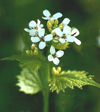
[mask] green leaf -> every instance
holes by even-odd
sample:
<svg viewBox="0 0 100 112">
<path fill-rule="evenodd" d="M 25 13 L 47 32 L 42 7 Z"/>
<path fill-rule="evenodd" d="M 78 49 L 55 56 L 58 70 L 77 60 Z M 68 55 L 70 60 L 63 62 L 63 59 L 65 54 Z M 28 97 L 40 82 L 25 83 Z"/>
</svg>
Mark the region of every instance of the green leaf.
<svg viewBox="0 0 100 112">
<path fill-rule="evenodd" d="M 34 70 L 39 68 L 41 64 L 41 59 L 39 59 L 39 58 L 35 56 L 25 55 L 13 55 L 13 56 L 1 59 L 2 60 L 15 60 L 19 61 L 19 62 L 27 67 L 34 69 Z"/>
<path fill-rule="evenodd" d="M 16 85 L 20 87 L 19 91 L 21 91 L 27 94 L 35 94 L 41 90 L 42 89 L 42 85 L 37 71 L 34 71 L 28 68 L 23 68 L 23 70 L 22 70 L 20 75 L 17 76 L 18 80 L 18 83 Z"/>
<path fill-rule="evenodd" d="M 71 70 L 67 71 L 68 72 L 63 71 L 57 75 L 58 74 L 54 75 L 53 76 L 49 85 L 50 86 L 50 90 L 52 90 L 52 93 L 55 89 L 58 94 L 60 90 L 61 91 L 66 91 L 64 90 L 68 87 L 72 89 L 74 89 L 74 85 L 75 86 L 79 88 L 82 89 L 82 86 L 89 85 L 95 86 L 100 88 L 100 84 L 99 84 L 94 81 L 93 81 L 92 77 L 94 76 L 92 75 L 87 76 L 87 72 L 83 71 L 69 71 Z"/>
</svg>

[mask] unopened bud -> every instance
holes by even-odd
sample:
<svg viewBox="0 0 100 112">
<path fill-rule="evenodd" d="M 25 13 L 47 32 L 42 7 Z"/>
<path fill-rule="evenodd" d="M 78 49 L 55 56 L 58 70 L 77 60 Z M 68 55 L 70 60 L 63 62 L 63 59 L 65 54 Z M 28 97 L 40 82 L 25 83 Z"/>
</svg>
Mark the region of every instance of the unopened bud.
<svg viewBox="0 0 100 112">
<path fill-rule="evenodd" d="M 52 25 L 54 24 L 54 19 L 51 19 L 49 20 Z"/>
<path fill-rule="evenodd" d="M 51 33 L 54 37 L 56 33 L 54 31 Z"/>
<path fill-rule="evenodd" d="M 32 50 L 36 49 L 35 48 L 35 44 L 32 44 L 31 47 Z"/>
<path fill-rule="evenodd" d="M 54 66 L 52 69 L 52 73 L 55 74 L 56 74 L 56 70 Z"/>
<path fill-rule="evenodd" d="M 38 49 L 39 48 L 35 47 L 35 50 L 38 51 Z"/>
<path fill-rule="evenodd" d="M 61 71 L 61 67 L 58 67 L 57 70 L 59 73 Z"/>
<path fill-rule="evenodd" d="M 31 49 L 31 54 L 33 57 L 34 53 Z"/>
<path fill-rule="evenodd" d="M 63 29 L 63 25 L 62 22 L 59 26 L 60 29 Z"/>
<path fill-rule="evenodd" d="M 60 74 L 58 73 L 60 72 L 56 70 L 56 75 Z"/>
<path fill-rule="evenodd" d="M 38 51 L 36 50 L 34 50 L 34 55 L 38 55 Z"/>
<path fill-rule="evenodd" d="M 47 29 L 50 31 L 48 32 L 52 32 L 52 29 L 51 28 Z"/>
<path fill-rule="evenodd" d="M 55 25 L 58 25 L 59 21 L 56 19 L 54 22 Z"/>
<path fill-rule="evenodd" d="M 26 50 L 26 53 L 29 54 L 30 54 L 30 50 Z"/>
<path fill-rule="evenodd" d="M 47 27 L 50 28 L 52 27 L 52 23 L 51 25 L 50 21 L 47 22 Z"/>
</svg>

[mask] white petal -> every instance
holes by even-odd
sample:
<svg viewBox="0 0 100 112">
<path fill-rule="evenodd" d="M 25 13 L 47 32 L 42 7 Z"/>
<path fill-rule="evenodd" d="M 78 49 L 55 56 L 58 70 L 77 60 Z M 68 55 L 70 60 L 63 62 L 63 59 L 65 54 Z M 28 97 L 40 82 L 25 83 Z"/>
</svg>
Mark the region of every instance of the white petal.
<svg viewBox="0 0 100 112">
<path fill-rule="evenodd" d="M 70 36 L 68 35 L 66 40 L 69 42 L 74 42 L 75 41 L 75 37 L 74 36 Z"/>
<path fill-rule="evenodd" d="M 54 30 L 56 34 L 60 37 L 64 36 L 63 35 L 63 32 L 59 29 L 61 28 L 57 28 Z"/>
<path fill-rule="evenodd" d="M 39 45 L 39 49 L 44 49 L 46 47 L 46 43 L 44 42 L 40 42 Z"/>
<path fill-rule="evenodd" d="M 38 33 L 39 34 L 39 38 L 40 37 L 44 36 L 45 30 L 46 29 L 40 29 Z"/>
<path fill-rule="evenodd" d="M 60 50 L 56 52 L 56 56 L 59 58 L 63 56 L 64 55 L 64 51 Z"/>
<path fill-rule="evenodd" d="M 27 32 L 30 32 L 30 29 L 25 28 L 23 29 Z"/>
<path fill-rule="evenodd" d="M 43 24 L 41 24 L 38 26 L 42 28 L 43 26 Z"/>
<path fill-rule="evenodd" d="M 31 41 L 35 43 L 39 42 L 40 40 L 40 38 L 38 37 L 31 37 Z"/>
<path fill-rule="evenodd" d="M 37 19 L 37 26 L 39 26 L 41 22 L 39 21 L 41 20 Z"/>
<path fill-rule="evenodd" d="M 49 17 L 41 17 L 45 20 L 49 20 L 51 18 Z"/>
<path fill-rule="evenodd" d="M 74 28 L 71 33 L 71 35 L 76 36 L 80 35 L 79 34 L 79 33 L 78 29 Z"/>
<path fill-rule="evenodd" d="M 62 15 L 60 12 L 57 13 L 52 16 L 52 19 L 56 20 L 57 19 L 63 16 Z"/>
<path fill-rule="evenodd" d="M 30 30 L 29 34 L 30 36 L 34 36 L 36 34 L 37 30 L 33 29 L 31 30 Z"/>
<path fill-rule="evenodd" d="M 44 16 L 49 17 L 51 15 L 49 11 L 48 10 L 44 10 L 43 12 Z"/>
<path fill-rule="evenodd" d="M 31 22 L 30 20 L 29 27 L 32 29 L 36 27 L 36 22 L 32 20 Z"/>
<path fill-rule="evenodd" d="M 67 35 L 71 33 L 71 28 L 69 26 L 65 26 L 63 29 L 63 33 Z"/>
<path fill-rule="evenodd" d="M 49 61 L 53 61 L 53 56 L 52 55 L 48 55 L 48 59 Z"/>
<path fill-rule="evenodd" d="M 50 53 L 53 54 L 56 52 L 54 47 L 52 45 L 50 48 Z"/>
<path fill-rule="evenodd" d="M 49 34 L 45 36 L 44 39 L 46 41 L 51 41 L 53 38 L 52 34 Z"/>
<path fill-rule="evenodd" d="M 65 43 L 65 39 L 61 38 L 58 40 L 62 43 Z"/>
<path fill-rule="evenodd" d="M 64 25 L 68 25 L 70 21 L 70 19 L 69 18 L 65 18 L 62 22 Z"/>
<path fill-rule="evenodd" d="M 53 61 L 54 64 L 57 65 L 59 64 L 60 60 L 58 58 L 54 58 Z"/>
<path fill-rule="evenodd" d="M 81 45 L 81 41 L 76 38 L 75 37 L 75 42 L 77 45 Z"/>
</svg>

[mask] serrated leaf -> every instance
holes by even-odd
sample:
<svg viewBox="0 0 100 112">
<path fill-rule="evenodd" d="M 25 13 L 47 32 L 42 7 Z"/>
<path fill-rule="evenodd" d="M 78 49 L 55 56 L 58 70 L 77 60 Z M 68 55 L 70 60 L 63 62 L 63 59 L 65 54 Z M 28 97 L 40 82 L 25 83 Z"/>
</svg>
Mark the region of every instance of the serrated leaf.
<svg viewBox="0 0 100 112">
<path fill-rule="evenodd" d="M 82 86 L 89 85 L 95 86 L 100 88 L 100 84 L 99 84 L 94 81 L 93 81 L 92 77 L 94 76 L 92 75 L 86 76 L 87 74 L 87 72 L 83 71 L 72 71 L 68 70 L 70 71 L 64 72 L 64 71 L 57 75 L 53 75 L 53 79 L 52 77 L 49 87 L 50 85 L 50 90 L 52 90 L 52 93 L 55 89 L 58 94 L 60 90 L 61 91 L 65 91 L 66 88 L 69 87 L 72 89 L 74 89 L 74 85 L 75 86 L 81 89 L 82 89 Z"/>
<path fill-rule="evenodd" d="M 42 89 L 42 85 L 37 71 L 30 70 L 29 68 L 23 68 L 23 70 L 22 70 L 20 75 L 17 76 L 18 80 L 18 82 L 19 83 L 15 84 L 21 88 L 19 90 L 27 94 L 35 94 L 41 90 Z"/>
<path fill-rule="evenodd" d="M 27 67 L 34 69 L 38 69 L 41 64 L 41 60 L 35 56 L 25 55 L 13 55 L 13 56 L 1 59 L 2 60 L 16 60 L 21 62 L 21 64 L 25 65 Z"/>
</svg>

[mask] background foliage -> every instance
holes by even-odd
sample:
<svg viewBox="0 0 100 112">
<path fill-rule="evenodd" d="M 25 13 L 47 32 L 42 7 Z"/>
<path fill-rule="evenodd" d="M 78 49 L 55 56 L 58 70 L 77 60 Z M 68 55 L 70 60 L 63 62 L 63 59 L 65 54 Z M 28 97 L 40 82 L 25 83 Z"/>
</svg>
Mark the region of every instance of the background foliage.
<svg viewBox="0 0 100 112">
<path fill-rule="evenodd" d="M 25 49 L 30 49 L 30 43 L 28 34 L 23 30 L 24 28 L 29 26 L 28 25 L 29 21 L 34 20 L 40 19 L 44 25 L 46 22 L 40 17 L 42 16 L 42 12 L 44 9 L 48 9 L 53 14 L 59 11 L 63 14 L 63 18 L 61 18 L 60 21 L 64 18 L 67 17 L 72 20 L 71 21 L 70 26 L 74 26 L 79 29 L 80 33 L 81 34 L 77 37 L 82 41 L 82 45 L 80 46 L 75 45 L 71 45 L 71 47 L 65 51 L 65 55 L 64 56 L 61 60 L 60 66 L 62 66 L 62 70 L 76 70 L 80 71 L 84 70 L 88 72 L 90 73 L 88 74 L 94 75 L 94 80 L 99 83 L 100 83 L 100 48 L 97 44 L 97 38 L 99 34 L 100 24 L 100 9 L 99 4 L 100 6 L 100 1 L 98 0 L 85 0 L 83 1 L 77 0 L 25 0 L 13 0 L 1 0 L 0 3 L 0 58 L 2 58 L 10 56 L 15 54 L 21 52 L 22 49 L 24 45 L 21 40 L 24 39 L 27 45 Z M 18 65 L 19 63 L 15 61 L 0 61 L 0 111 L 3 112 L 34 112 L 32 111 L 42 112 L 42 96 L 41 92 L 37 94 L 33 95 L 27 95 L 22 92 L 18 91 L 19 87 L 15 86 L 17 82 L 16 74 L 17 75 L 20 73 L 21 69 Z M 95 87 L 90 86 L 86 86 L 81 90 L 77 88 L 73 90 L 72 90 L 68 88 L 66 89 L 65 93 L 60 92 L 60 94 L 52 93 L 50 93 L 50 112 L 100 112 L 100 89 Z"/>
</svg>

